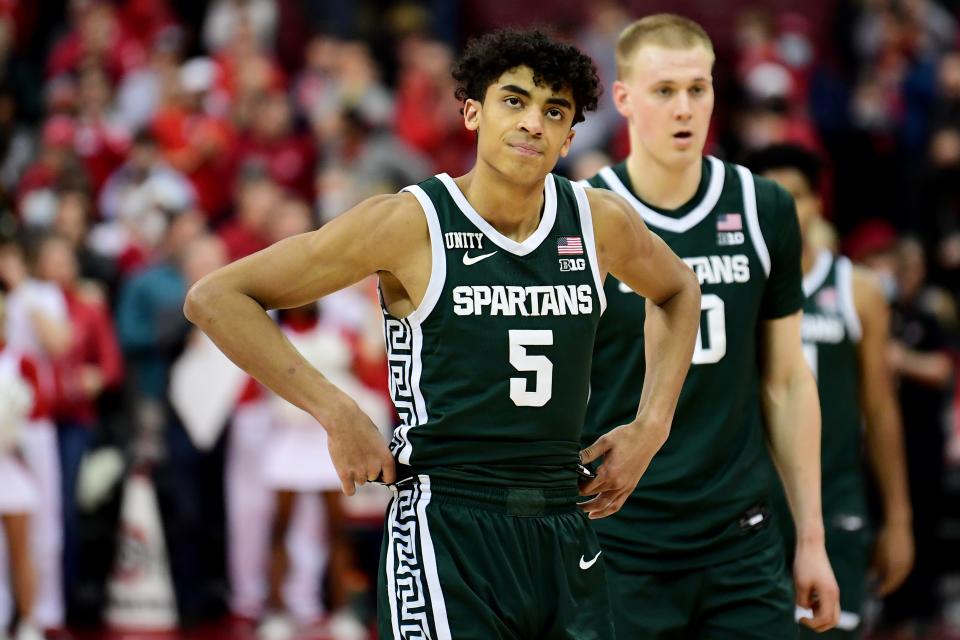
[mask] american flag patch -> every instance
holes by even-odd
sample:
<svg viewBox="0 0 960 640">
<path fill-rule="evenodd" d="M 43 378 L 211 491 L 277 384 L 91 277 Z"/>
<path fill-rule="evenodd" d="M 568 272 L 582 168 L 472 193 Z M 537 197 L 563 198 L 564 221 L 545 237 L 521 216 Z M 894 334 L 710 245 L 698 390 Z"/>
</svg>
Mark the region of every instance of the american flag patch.
<svg viewBox="0 0 960 640">
<path fill-rule="evenodd" d="M 557 247 L 559 255 L 583 255 L 583 248 L 582 239 L 577 236 L 565 236 L 557 238 Z"/>
<path fill-rule="evenodd" d="M 717 231 L 724 231 L 729 232 L 742 230 L 742 216 L 738 213 L 726 213 L 724 214 L 720 214 L 717 219 Z"/>
</svg>

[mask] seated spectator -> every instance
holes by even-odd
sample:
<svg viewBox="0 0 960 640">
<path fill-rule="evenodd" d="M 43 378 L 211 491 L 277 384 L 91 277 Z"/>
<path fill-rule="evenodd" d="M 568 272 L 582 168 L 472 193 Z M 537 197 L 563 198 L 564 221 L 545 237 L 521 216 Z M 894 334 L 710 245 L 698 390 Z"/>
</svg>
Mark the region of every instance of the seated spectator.
<svg viewBox="0 0 960 640">
<path fill-rule="evenodd" d="M 140 42 L 126 33 L 117 18 L 113 4 L 102 0 L 71 3 L 70 30 L 60 38 L 47 58 L 47 77 L 53 77 L 77 71 L 87 63 L 105 68 L 114 81 L 127 72 L 142 65 L 145 58 L 143 47 Z"/>
<path fill-rule="evenodd" d="M 104 71 L 97 67 L 88 67 L 79 75 L 78 90 L 78 109 L 73 144 L 74 150 L 85 165 L 94 194 L 97 194 L 111 173 L 120 166 L 129 150 L 130 140 L 130 133 L 116 116 L 113 105 L 113 90 L 109 79 Z"/>
</svg>

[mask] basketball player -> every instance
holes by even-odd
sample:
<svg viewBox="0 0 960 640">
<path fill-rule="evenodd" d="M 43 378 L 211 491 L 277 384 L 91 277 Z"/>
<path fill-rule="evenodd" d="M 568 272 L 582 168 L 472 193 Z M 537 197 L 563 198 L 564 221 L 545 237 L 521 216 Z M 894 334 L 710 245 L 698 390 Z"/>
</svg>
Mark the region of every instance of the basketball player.
<svg viewBox="0 0 960 640">
<path fill-rule="evenodd" d="M 911 571 L 914 551 L 901 418 L 888 365 L 890 309 L 879 284 L 867 269 L 853 266 L 847 258 L 834 255 L 814 240 L 815 225 L 822 223 L 819 190 L 820 161 L 816 155 L 800 147 L 783 144 L 757 152 L 747 162 L 753 170 L 783 186 L 795 200 L 803 242 L 804 310 L 802 333 L 805 355 L 817 379 L 823 425 L 821 452 L 823 507 L 827 551 L 840 587 L 841 614 L 838 626 L 824 637 L 852 640 L 861 636 L 861 616 L 870 568 L 878 579 L 877 592 L 881 597 L 895 591 Z M 883 506 L 883 521 L 873 542 L 867 519 L 867 503 L 861 468 L 862 438 Z M 784 520 L 786 540 L 792 540 L 794 534 L 789 522 Z M 808 630 L 801 629 L 801 637 L 812 637 Z"/>
<path fill-rule="evenodd" d="M 387 518 L 379 585 L 379 636 L 386 638 L 612 638 L 612 626 L 600 548 L 586 520 L 617 511 L 667 436 L 676 399 L 693 350 L 699 304 L 698 286 L 692 274 L 615 194 L 584 189 L 549 173 L 574 139 L 573 125 L 596 106 L 599 89 L 594 65 L 582 53 L 539 32 L 500 31 L 472 41 L 454 72 L 466 128 L 477 135 L 477 160 L 470 172 L 455 179 L 443 173 L 396 194 L 368 199 L 314 233 L 297 236 L 222 269 L 198 284 L 187 297 L 186 313 L 240 366 L 313 417 L 328 431 L 330 454 L 348 496 L 361 484 L 381 478 L 396 492 Z M 263 309 L 298 306 L 373 274 L 379 274 L 394 401 L 402 421 L 389 448 L 354 402 L 305 363 Z M 578 508 L 579 442 L 586 405 L 594 333 L 605 303 L 601 284 L 609 271 L 651 301 L 647 320 L 650 369 L 638 411 L 596 448 L 606 456 L 591 487 L 593 498 Z"/>
<path fill-rule="evenodd" d="M 622 32 L 617 45 L 618 80 L 613 85 L 614 104 L 628 122 L 631 147 L 627 161 L 602 169 L 588 183 L 618 193 L 631 203 L 633 216 L 646 222 L 694 271 L 702 288 L 701 330 L 669 439 L 621 511 L 596 526 L 608 567 L 617 636 L 624 640 L 681 638 L 782 640 L 796 636 L 793 586 L 783 559 L 782 535 L 770 521 L 771 454 L 784 482 L 798 533 L 794 574 L 796 604 L 813 611 L 802 622 L 822 632 L 837 623 L 837 587 L 825 551 L 820 502 L 819 411 L 815 382 L 803 358 L 800 334 L 802 302 L 799 234 L 792 199 L 782 188 L 735 165 L 702 155 L 714 102 L 712 75 L 714 56 L 711 40 L 699 25 L 681 16 L 660 13 L 633 23 Z M 611 430 L 632 414 L 641 384 L 652 374 L 646 336 L 651 312 L 630 284 L 609 277 L 604 285 L 608 308 L 598 330 L 584 443 Z M 585 461 L 596 457 L 592 446 L 586 449 Z"/>
</svg>

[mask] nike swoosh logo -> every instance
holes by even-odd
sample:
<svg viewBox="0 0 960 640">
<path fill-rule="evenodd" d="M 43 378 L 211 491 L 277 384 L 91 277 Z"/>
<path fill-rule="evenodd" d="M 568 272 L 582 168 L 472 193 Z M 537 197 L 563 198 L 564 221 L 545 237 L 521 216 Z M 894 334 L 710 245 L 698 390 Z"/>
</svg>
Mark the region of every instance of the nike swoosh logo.
<svg viewBox="0 0 960 640">
<path fill-rule="evenodd" d="M 464 265 L 469 266 L 496 254 L 498 252 L 494 251 L 494 252 L 483 254 L 477 256 L 471 257 L 468 252 L 464 252 L 462 261 Z"/>
<path fill-rule="evenodd" d="M 582 555 L 579 561 L 579 566 L 581 570 L 587 570 L 595 564 L 602 552 L 601 549 L 591 560 L 587 561 L 585 559 Z"/>
</svg>

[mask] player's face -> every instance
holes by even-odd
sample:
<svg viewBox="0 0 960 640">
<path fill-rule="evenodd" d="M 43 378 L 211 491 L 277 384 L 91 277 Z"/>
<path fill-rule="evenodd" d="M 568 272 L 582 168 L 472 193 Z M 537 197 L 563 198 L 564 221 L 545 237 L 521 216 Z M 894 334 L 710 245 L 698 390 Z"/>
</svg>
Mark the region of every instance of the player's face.
<svg viewBox="0 0 960 640">
<path fill-rule="evenodd" d="M 618 111 L 631 123 L 632 135 L 632 153 L 639 153 L 669 167 L 681 167 L 700 160 L 705 144 L 714 103 L 712 78 L 713 54 L 702 45 L 687 49 L 675 49 L 652 45 L 643 45 L 635 51 L 625 77 L 613 85 L 614 100 Z"/>
<path fill-rule="evenodd" d="M 806 235 L 812 224 L 820 215 L 820 200 L 818 196 L 811 188 L 807 180 L 800 171 L 790 168 L 781 168 L 767 171 L 764 176 L 775 181 L 788 191 L 795 201 L 801 233 Z"/>
<path fill-rule="evenodd" d="M 540 181 L 553 169 L 559 158 L 566 155 L 574 135 L 572 126 L 575 108 L 572 94 L 568 87 L 556 92 L 544 84 L 538 85 L 533 82 L 533 72 L 529 67 L 522 66 L 507 71 L 488 87 L 483 102 L 468 99 L 464 106 L 464 119 L 466 128 L 478 132 L 478 162 L 483 162 L 513 182 L 524 183 Z"/>
</svg>

